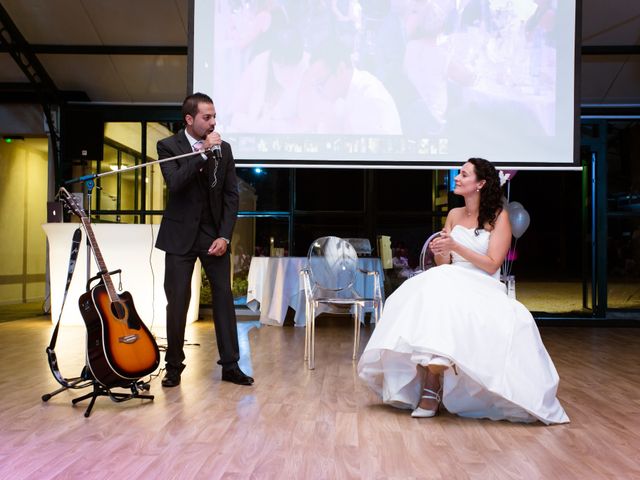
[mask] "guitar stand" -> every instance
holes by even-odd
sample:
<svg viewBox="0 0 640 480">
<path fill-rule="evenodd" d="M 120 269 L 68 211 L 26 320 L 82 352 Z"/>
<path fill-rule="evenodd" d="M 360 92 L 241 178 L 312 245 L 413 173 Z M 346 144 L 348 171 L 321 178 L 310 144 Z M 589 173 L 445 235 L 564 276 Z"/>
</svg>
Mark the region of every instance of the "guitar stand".
<svg viewBox="0 0 640 480">
<path fill-rule="evenodd" d="M 121 402 L 137 398 L 152 400 L 154 399 L 154 395 L 142 394 L 139 392 L 144 391 L 148 391 L 150 387 L 149 383 L 139 380 L 127 386 L 131 389 L 131 393 L 117 392 L 113 392 L 107 387 L 94 380 L 92 381 L 93 388 L 92 392 L 73 399 L 72 402 L 73 406 L 82 401 L 90 398 L 90 402 L 84 414 L 85 419 L 89 417 L 96 400 L 100 396 L 109 396 L 113 402 Z M 128 388 L 125 386 L 121 388 Z"/>
<path fill-rule="evenodd" d="M 42 401 L 46 402 L 56 395 L 69 389 L 83 389 L 91 385 L 94 381 L 91 376 L 89 369 L 85 366 L 82 370 L 80 376 L 71 378 L 66 378 L 62 376 L 59 369 L 56 355 L 54 350 L 50 345 L 46 350 L 48 362 L 54 378 L 63 386 L 49 393 L 42 395 Z"/>
<path fill-rule="evenodd" d="M 79 383 L 86 381 L 87 380 L 81 377 L 70 379 L 68 386 L 64 386 L 52 392 L 42 395 L 41 398 L 43 402 L 46 402 L 54 396 L 62 392 L 71 388 L 82 388 L 85 386 L 78 386 Z M 85 385 L 88 386 L 90 385 Z"/>
</svg>

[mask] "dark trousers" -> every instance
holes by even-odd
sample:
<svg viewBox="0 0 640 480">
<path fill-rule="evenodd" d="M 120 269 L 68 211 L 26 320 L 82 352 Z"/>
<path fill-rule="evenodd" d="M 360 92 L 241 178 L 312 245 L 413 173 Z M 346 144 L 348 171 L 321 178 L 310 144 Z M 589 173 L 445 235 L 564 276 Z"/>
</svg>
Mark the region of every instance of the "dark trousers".
<svg viewBox="0 0 640 480">
<path fill-rule="evenodd" d="M 168 344 L 165 357 L 167 371 L 182 371 L 185 357 L 183 348 L 187 313 L 191 295 L 191 280 L 196 259 L 199 258 L 211 285 L 214 322 L 217 343 L 220 358 L 218 362 L 225 368 L 234 366 L 239 361 L 239 352 L 236 317 L 230 283 L 230 257 L 229 250 L 221 257 L 208 255 L 207 251 L 213 240 L 210 236 L 200 232 L 191 250 L 185 255 L 166 254 L 164 287 L 167 300 L 167 340 Z"/>
</svg>

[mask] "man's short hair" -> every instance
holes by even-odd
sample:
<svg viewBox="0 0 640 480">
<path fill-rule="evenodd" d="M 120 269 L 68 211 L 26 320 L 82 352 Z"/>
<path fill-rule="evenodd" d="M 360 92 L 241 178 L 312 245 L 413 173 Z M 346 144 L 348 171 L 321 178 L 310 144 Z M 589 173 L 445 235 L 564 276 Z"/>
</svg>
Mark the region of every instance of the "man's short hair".
<svg viewBox="0 0 640 480">
<path fill-rule="evenodd" d="M 203 103 L 213 104 L 213 100 L 207 95 L 199 92 L 196 92 L 186 97 L 183 102 L 182 107 L 182 115 L 183 121 L 187 115 L 194 117 L 198 114 L 198 104 Z"/>
<path fill-rule="evenodd" d="M 312 52 L 311 59 L 311 63 L 320 62 L 324 63 L 331 71 L 337 70 L 340 65 L 343 64 L 349 67 L 352 67 L 352 48 L 351 48 L 343 42 L 335 38 L 327 38 Z"/>
</svg>

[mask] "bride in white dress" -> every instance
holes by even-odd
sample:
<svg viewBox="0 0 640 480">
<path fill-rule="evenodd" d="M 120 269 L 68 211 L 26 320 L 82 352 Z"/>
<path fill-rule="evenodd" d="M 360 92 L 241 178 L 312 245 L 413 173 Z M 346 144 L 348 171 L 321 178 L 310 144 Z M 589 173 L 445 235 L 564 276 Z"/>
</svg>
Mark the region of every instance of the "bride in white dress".
<svg viewBox="0 0 640 480">
<path fill-rule="evenodd" d="M 455 193 L 464 197 L 465 207 L 450 210 L 440 237 L 432 241 L 431 246 L 438 265 L 404 282 L 387 300 L 381 319 L 361 357 L 358 366 L 359 375 L 382 397 L 383 402 L 399 408 L 413 409 L 413 417 L 430 417 L 436 414 L 441 403 L 449 412 L 468 417 L 525 422 L 564 423 L 570 421 L 556 397 L 559 376 L 542 342 L 533 317 L 521 303 L 507 296 L 505 286 L 499 280 L 499 271 L 511 243 L 511 230 L 507 212 L 502 209 L 502 195 L 498 173 L 487 160 L 471 158 L 462 168 L 456 179 Z"/>
</svg>

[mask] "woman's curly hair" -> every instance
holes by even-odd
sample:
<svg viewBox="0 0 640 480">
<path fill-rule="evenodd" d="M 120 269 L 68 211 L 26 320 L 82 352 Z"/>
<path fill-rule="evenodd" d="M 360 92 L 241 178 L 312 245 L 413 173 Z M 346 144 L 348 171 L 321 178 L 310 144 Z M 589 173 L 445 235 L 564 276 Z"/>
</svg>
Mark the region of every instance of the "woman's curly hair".
<svg viewBox="0 0 640 480">
<path fill-rule="evenodd" d="M 478 180 L 484 180 L 485 184 L 480 190 L 480 202 L 478 218 L 478 225 L 475 232 L 478 236 L 479 230 L 483 229 L 486 223 L 494 227 L 498 216 L 503 209 L 503 196 L 498 172 L 490 162 L 481 158 L 471 158 L 467 161 L 474 165 L 475 174 Z"/>
</svg>

